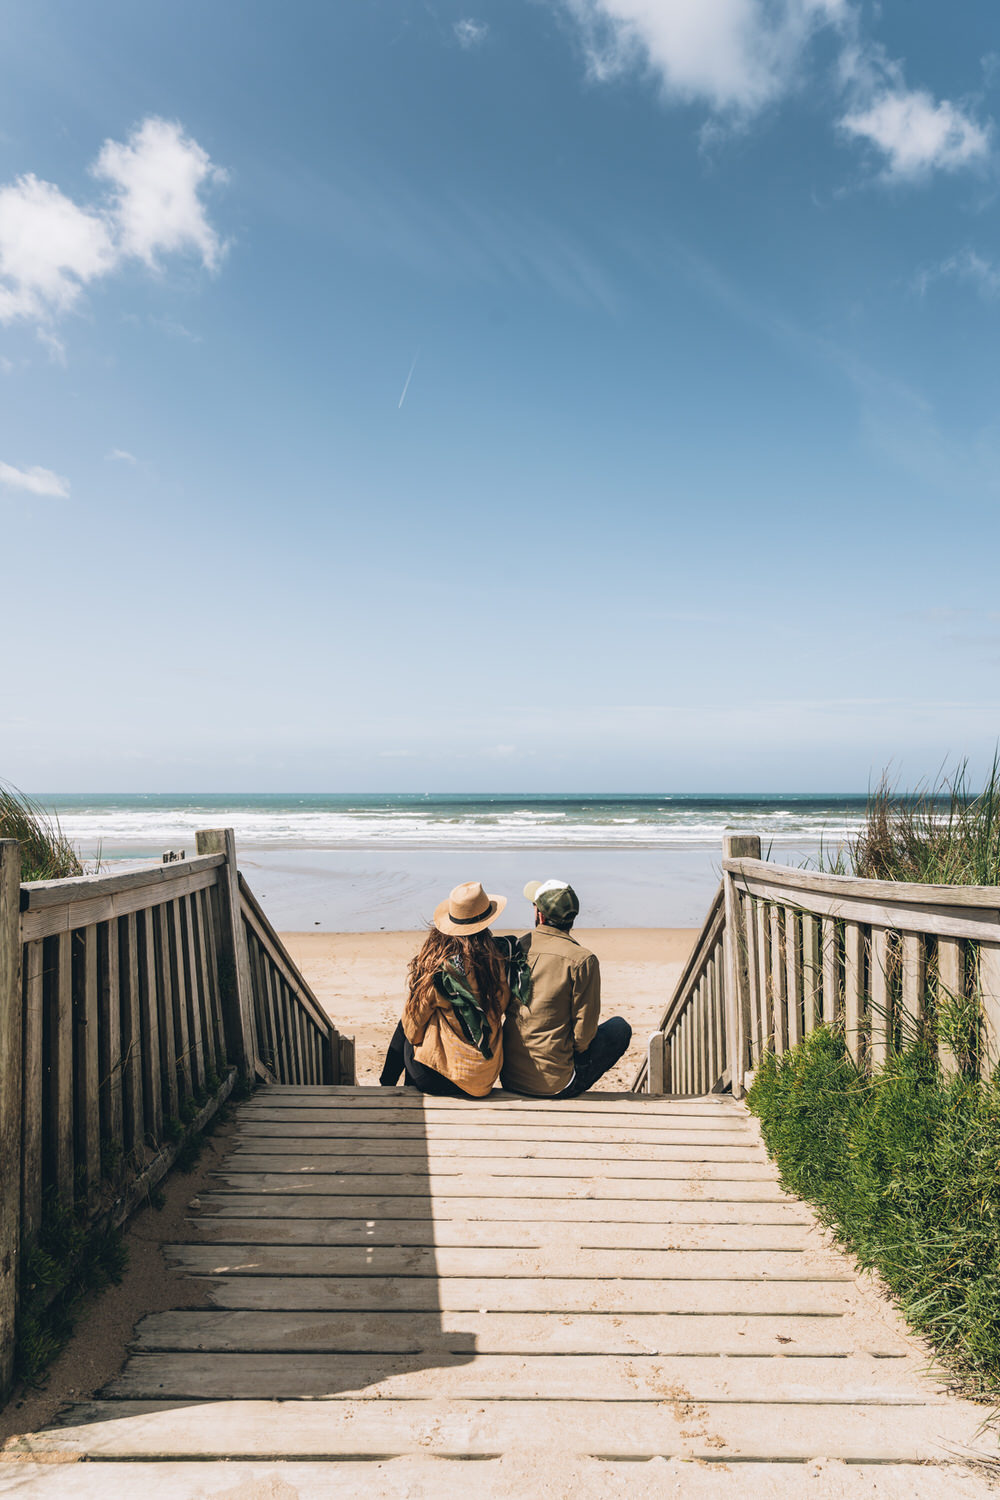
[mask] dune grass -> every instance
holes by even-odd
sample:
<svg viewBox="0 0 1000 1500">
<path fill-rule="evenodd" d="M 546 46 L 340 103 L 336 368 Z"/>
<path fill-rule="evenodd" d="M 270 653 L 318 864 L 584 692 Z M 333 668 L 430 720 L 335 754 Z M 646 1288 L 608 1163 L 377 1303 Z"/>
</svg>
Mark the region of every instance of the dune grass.
<svg viewBox="0 0 1000 1500">
<path fill-rule="evenodd" d="M 0 838 L 17 839 L 21 849 L 21 878 L 22 882 L 78 876 L 84 874 L 84 867 L 76 851 L 62 833 L 57 816 L 49 813 L 27 796 L 9 784 L 0 781 Z"/>
<path fill-rule="evenodd" d="M 838 1032 L 822 1027 L 780 1058 L 764 1056 L 748 1095 L 748 1105 L 760 1119 L 763 1137 L 787 1187 L 811 1202 L 822 1219 L 864 1268 L 876 1272 L 897 1300 L 912 1328 L 925 1335 L 967 1393 L 996 1402 L 1000 1385 L 1000 1087 L 961 1076 L 943 1077 L 930 1047 L 917 1044 L 897 1053 L 871 1078 L 856 1068 Z"/>
<path fill-rule="evenodd" d="M 980 791 L 971 790 L 967 762 L 961 762 L 956 771 L 909 791 L 900 791 L 885 772 L 869 796 L 863 827 L 842 851 L 821 857 L 821 866 L 832 873 L 852 873 L 864 878 L 936 884 L 1000 885 L 1000 756 L 996 755 Z"/>
</svg>

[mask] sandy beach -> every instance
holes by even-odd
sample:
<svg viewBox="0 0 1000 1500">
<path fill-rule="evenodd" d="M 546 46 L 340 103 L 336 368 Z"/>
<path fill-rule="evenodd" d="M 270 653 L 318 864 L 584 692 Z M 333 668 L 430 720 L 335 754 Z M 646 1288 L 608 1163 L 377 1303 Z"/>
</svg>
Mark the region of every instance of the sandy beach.
<svg viewBox="0 0 1000 1500">
<path fill-rule="evenodd" d="M 405 989 L 407 963 L 421 941 L 419 932 L 406 931 L 381 933 L 283 932 L 282 939 L 340 1031 L 356 1038 L 358 1083 L 376 1084 L 387 1042 L 399 1017 Z M 580 929 L 574 936 L 600 958 L 602 977 L 602 1014 L 621 1014 L 631 1023 L 634 1033 L 632 1048 L 602 1083 L 601 1088 L 628 1088 L 641 1059 L 649 1032 L 656 1026 L 698 932 L 694 929 L 679 928 Z"/>
</svg>

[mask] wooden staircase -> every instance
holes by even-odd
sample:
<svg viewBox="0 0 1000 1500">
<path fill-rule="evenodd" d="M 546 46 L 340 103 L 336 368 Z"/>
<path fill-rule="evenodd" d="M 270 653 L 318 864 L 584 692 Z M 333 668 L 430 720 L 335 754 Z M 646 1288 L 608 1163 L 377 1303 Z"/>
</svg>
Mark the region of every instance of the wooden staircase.
<svg viewBox="0 0 1000 1500">
<path fill-rule="evenodd" d="M 680 1495 L 960 1497 L 991 1493 L 987 1478 L 966 1463 L 986 1411 L 952 1397 L 924 1371 L 927 1359 L 891 1311 L 828 1244 L 807 1208 L 782 1192 L 748 1112 L 730 1098 L 591 1094 L 571 1102 L 533 1102 L 498 1093 L 482 1103 L 427 1099 L 408 1089 L 268 1086 L 239 1108 L 236 1142 L 212 1189 L 193 1203 L 188 1237 L 167 1254 L 191 1275 L 194 1307 L 149 1316 L 138 1325 L 133 1353 L 99 1400 L 72 1407 L 55 1428 L 13 1440 L 0 1467 L 0 1492 L 25 1497 L 217 1497 L 230 1500 L 310 1500 L 314 1497 Z"/>
</svg>

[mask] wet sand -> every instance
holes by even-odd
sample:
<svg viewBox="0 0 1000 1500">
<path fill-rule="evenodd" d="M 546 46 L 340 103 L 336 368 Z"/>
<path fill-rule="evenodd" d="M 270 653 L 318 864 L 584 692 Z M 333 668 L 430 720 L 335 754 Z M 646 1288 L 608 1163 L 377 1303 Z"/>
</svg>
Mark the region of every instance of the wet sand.
<svg viewBox="0 0 1000 1500">
<path fill-rule="evenodd" d="M 421 935 L 412 931 L 379 933 L 285 932 L 282 940 L 340 1031 L 356 1038 L 358 1083 L 376 1084 L 388 1041 L 400 1015 L 405 989 L 407 964 L 421 942 Z M 633 1026 L 633 1044 L 628 1054 L 601 1084 L 602 1088 L 628 1088 L 640 1063 L 649 1034 L 656 1027 L 697 935 L 696 929 L 677 928 L 580 929 L 575 935 L 602 963 L 602 1015 L 622 1014 Z"/>
</svg>

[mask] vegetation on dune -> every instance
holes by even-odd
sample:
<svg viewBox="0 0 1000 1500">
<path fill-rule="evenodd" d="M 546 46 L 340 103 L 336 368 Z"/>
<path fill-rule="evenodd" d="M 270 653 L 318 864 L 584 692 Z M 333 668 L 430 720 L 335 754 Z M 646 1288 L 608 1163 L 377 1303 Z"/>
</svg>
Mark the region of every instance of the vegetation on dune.
<svg viewBox="0 0 1000 1500">
<path fill-rule="evenodd" d="M 749 1108 L 759 1117 L 765 1142 L 787 1187 L 808 1200 L 864 1268 L 875 1271 L 898 1300 L 911 1326 L 926 1336 L 970 1393 L 995 1399 L 1000 1386 L 1000 1091 L 995 1079 L 981 1084 L 964 1075 L 943 1077 L 931 1048 L 920 1042 L 892 1055 L 885 1066 L 869 1078 L 853 1063 L 840 1034 L 824 1026 L 779 1058 L 764 1056 L 748 1095 Z"/>
<path fill-rule="evenodd" d="M 821 853 L 820 866 L 832 873 L 852 873 L 864 878 L 936 884 L 1000 885 L 1000 755 L 996 755 L 981 791 L 970 790 L 967 761 L 960 764 L 956 771 L 908 792 L 898 790 L 885 772 L 868 799 L 864 821 L 859 833 L 834 855 Z"/>
<path fill-rule="evenodd" d="M 84 867 L 76 851 L 62 833 L 57 816 L 49 814 L 30 798 L 7 783 L 0 782 L 0 838 L 17 839 L 21 850 L 21 878 L 22 882 L 78 876 L 84 874 Z"/>
</svg>

